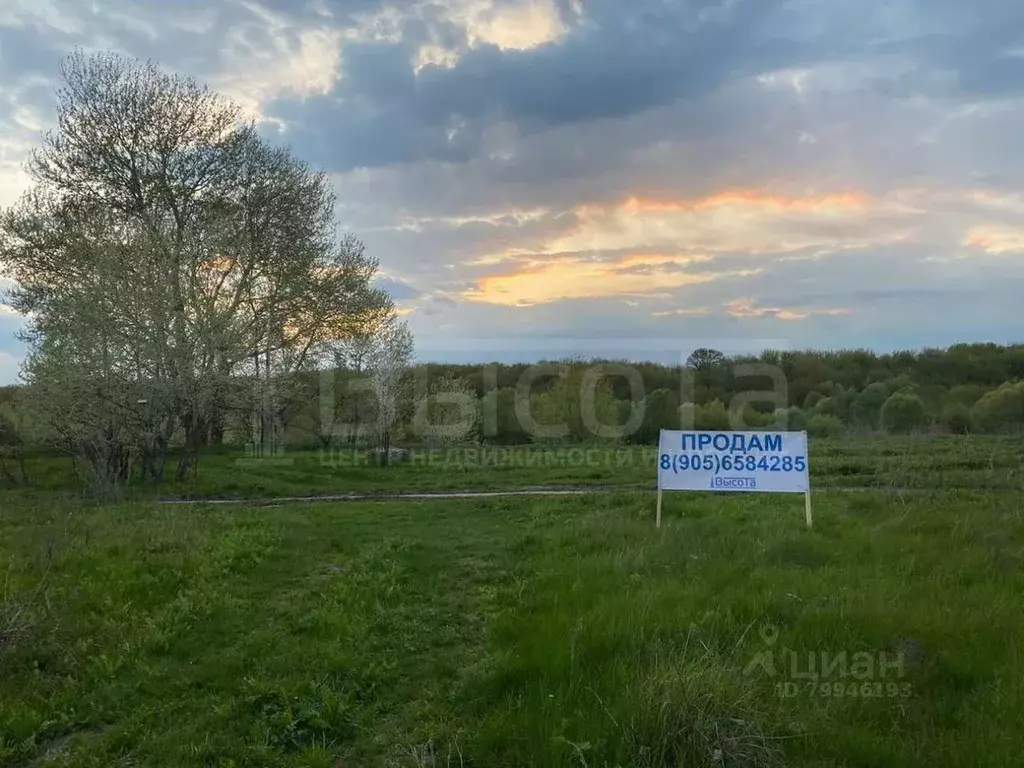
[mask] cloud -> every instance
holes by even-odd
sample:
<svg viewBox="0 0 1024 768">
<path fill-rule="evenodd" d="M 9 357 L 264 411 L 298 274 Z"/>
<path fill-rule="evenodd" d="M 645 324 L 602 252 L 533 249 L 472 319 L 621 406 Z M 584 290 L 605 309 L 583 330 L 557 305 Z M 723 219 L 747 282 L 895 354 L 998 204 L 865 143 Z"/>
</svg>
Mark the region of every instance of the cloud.
<svg viewBox="0 0 1024 768">
<path fill-rule="evenodd" d="M 462 298 L 471 301 L 522 307 L 580 298 L 662 296 L 672 289 L 733 277 L 754 275 L 757 270 L 719 271 L 689 269 L 693 265 L 707 260 L 699 257 L 675 256 L 660 254 L 634 254 L 612 261 L 589 260 L 579 256 L 568 256 L 552 261 L 539 259 L 514 271 L 481 278 L 474 287 L 461 293 Z"/>
<path fill-rule="evenodd" d="M 873 202 L 863 193 L 845 193 L 787 196 L 752 190 L 726 190 L 698 198 L 661 198 L 633 195 L 612 204 L 581 204 L 560 218 L 547 220 L 560 226 L 550 228 L 547 241 L 530 243 L 531 252 L 551 254 L 605 252 L 631 249 L 684 250 L 691 253 L 730 252 L 777 254 L 808 248 L 841 248 L 857 247 L 903 238 L 908 224 L 884 201 Z M 502 253 L 487 253 L 470 263 L 483 264 L 522 260 L 524 250 L 515 246 Z"/>
<path fill-rule="evenodd" d="M 1024 227 L 1016 227 L 1003 224 L 990 224 L 976 227 L 969 232 L 963 243 L 967 247 L 981 250 L 991 255 L 1001 255 L 1024 252 Z"/>
<path fill-rule="evenodd" d="M 758 306 L 757 302 L 749 298 L 739 298 L 725 303 L 725 309 L 730 316 L 741 318 L 773 318 L 788 321 L 804 320 L 812 316 L 839 316 L 851 314 L 851 310 L 843 308 L 828 308 L 822 309 L 766 307 Z"/>
<path fill-rule="evenodd" d="M 334 142 L 318 144 L 318 161 L 337 171 L 430 159 L 465 162 L 486 144 L 491 128 L 504 122 L 527 134 L 558 126 L 633 115 L 683 98 L 709 94 L 736 70 L 750 74 L 797 54 L 796 49 L 767 44 L 749 45 L 746 57 L 721 57 L 722 48 L 737 51 L 754 42 L 759 21 L 781 0 L 765 0 L 742 14 L 700 14 L 720 4 L 703 0 L 675 10 L 656 0 L 642 0 L 628 4 L 603 0 L 582 4 L 582 16 L 563 3 L 559 14 L 552 0 L 515 0 L 495 3 L 414 4 L 403 17 L 392 19 L 392 35 L 385 40 L 355 40 L 344 48 L 342 78 L 330 96 L 316 102 L 316 116 L 337 126 Z M 290 123 L 297 106 L 284 100 L 275 106 L 276 115 Z M 437 8 L 461 9 L 439 14 Z"/>
<path fill-rule="evenodd" d="M 271 3 L 258 0 L 206 3 L 195 0 L 179 0 L 175 3 L 141 5 L 124 0 L 95 0 L 91 4 L 70 0 L 46 0 L 32 3 L 15 0 L 13 8 L 0 12 L 0 34 L 11 53 L 6 69 L 24 69 L 28 61 L 38 73 L 52 79 L 59 58 L 78 46 L 90 50 L 109 50 L 144 59 L 155 58 L 165 67 L 195 75 L 241 105 L 251 116 L 284 125 L 282 121 L 266 114 L 265 105 L 285 96 L 299 103 L 309 96 L 329 93 L 340 78 L 342 28 L 324 23 L 327 17 L 310 11 L 298 15 L 287 6 L 277 9 Z"/>
<path fill-rule="evenodd" d="M 15 202 L 29 183 L 29 178 L 23 167 L 24 160 L 42 129 L 48 124 L 47 116 L 38 103 L 42 93 L 49 85 L 45 79 L 37 76 L 27 76 L 13 82 L 0 85 L 0 208 Z"/>
<path fill-rule="evenodd" d="M 471 48 L 481 45 L 495 45 L 501 50 L 527 51 L 543 45 L 561 40 L 567 31 L 554 0 L 514 0 L 510 2 L 492 2 L 485 0 L 456 5 L 449 18 L 465 29 L 468 43 Z"/>
<path fill-rule="evenodd" d="M 38 27 L 61 34 L 79 34 L 84 30 L 77 13 L 68 14 L 63 12 L 61 3 L 50 0 L 11 0 L 0 9 L 0 27 L 18 30 L 33 27 Z"/>
<path fill-rule="evenodd" d="M 788 196 L 768 193 L 755 189 L 737 189 L 716 192 L 704 198 L 692 199 L 665 199 L 631 196 L 616 207 L 631 214 L 703 211 L 717 209 L 751 209 L 771 212 L 790 211 L 818 213 L 847 210 L 862 211 L 869 202 L 868 196 L 861 192 L 846 192 L 818 195 Z M 592 209 L 588 206 L 581 206 L 578 210 L 588 215 Z M 607 209 L 598 207 L 598 211 L 606 213 Z"/>
<path fill-rule="evenodd" d="M 418 298 L 424 293 L 406 281 L 389 277 L 385 275 L 381 275 L 376 278 L 376 285 L 386 291 L 394 300 L 399 301 Z"/>
<path fill-rule="evenodd" d="M 986 210 L 1015 214 L 1024 214 L 1024 194 L 999 190 L 981 189 L 967 190 L 966 196 L 969 201 Z"/>
<path fill-rule="evenodd" d="M 550 212 L 546 209 L 540 209 L 522 211 L 517 209 L 486 214 L 455 216 L 425 217 L 411 217 L 398 224 L 387 228 L 396 231 L 404 231 L 421 232 L 428 229 L 456 229 L 477 225 L 496 228 L 507 227 L 521 228 L 524 224 L 538 221 L 547 217 Z"/>
<path fill-rule="evenodd" d="M 651 316 L 658 317 L 692 317 L 705 316 L 711 313 L 707 307 L 691 307 L 689 308 L 675 308 L 675 309 L 653 312 Z"/>
<path fill-rule="evenodd" d="M 221 67 L 211 82 L 218 90 L 234 100 L 258 119 L 271 119 L 264 113 L 264 105 L 278 98 L 289 97 L 300 99 L 329 93 L 340 77 L 342 31 L 299 23 L 286 15 L 273 12 L 253 0 L 245 0 L 239 4 L 249 12 L 249 17 L 235 22 L 228 29 L 220 47 Z"/>
</svg>

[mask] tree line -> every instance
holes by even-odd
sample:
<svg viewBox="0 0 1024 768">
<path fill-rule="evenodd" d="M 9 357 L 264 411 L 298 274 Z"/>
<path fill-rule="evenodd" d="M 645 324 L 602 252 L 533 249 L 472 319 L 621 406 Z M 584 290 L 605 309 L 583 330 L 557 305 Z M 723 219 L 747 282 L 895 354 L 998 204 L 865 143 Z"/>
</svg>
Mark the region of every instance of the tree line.
<svg viewBox="0 0 1024 768">
<path fill-rule="evenodd" d="M 710 348 L 697 350 L 680 366 L 605 360 L 569 360 L 524 364 L 414 364 L 411 334 L 393 319 L 329 344 L 330 358 L 294 371 L 273 366 L 265 379 L 238 370 L 224 382 L 225 394 L 194 447 L 185 422 L 166 438 L 165 448 L 175 446 L 180 453 L 225 442 L 247 446 L 261 454 L 297 448 L 329 450 L 374 449 L 389 458 L 393 443 L 427 445 L 473 442 L 511 445 L 535 442 L 584 442 L 607 441 L 653 444 L 662 428 L 715 430 L 775 428 L 805 430 L 818 437 L 881 433 L 1016 433 L 1024 429 L 1024 345 L 960 344 L 948 348 L 880 354 L 869 351 L 767 351 L 757 356 L 727 356 Z M 38 381 L 27 386 L 0 388 L 1 475 L 10 483 L 23 472 L 22 459 L 26 448 L 66 449 L 67 424 L 59 430 L 48 429 L 50 409 L 36 410 Z"/>
<path fill-rule="evenodd" d="M 395 431 L 405 443 L 481 440 L 502 445 L 547 441 L 588 442 L 607 440 L 643 444 L 656 443 L 660 429 L 687 428 L 713 430 L 778 428 L 808 431 L 812 436 L 834 437 L 846 434 L 973 433 L 1014 433 L 1024 429 L 1024 346 L 961 344 L 947 348 L 880 354 L 869 351 L 768 351 L 756 356 L 729 356 L 710 349 L 698 349 L 680 366 L 607 360 L 572 360 L 522 364 L 495 363 L 475 365 L 427 364 L 411 367 L 403 379 Z M 320 397 L 318 408 L 298 407 L 290 417 L 288 432 L 294 444 L 319 442 L 321 448 L 357 443 L 372 431 L 373 397 L 359 399 L 359 370 L 341 367 L 307 381 L 305 403 Z M 325 428 L 326 423 L 351 425 L 341 434 Z"/>
<path fill-rule="evenodd" d="M 645 419 L 630 439 L 651 443 L 659 429 L 681 425 L 704 429 L 730 429 L 730 412 L 742 412 L 731 421 L 760 427 L 775 423 L 820 435 L 883 432 L 1005 433 L 1024 429 L 1024 345 L 974 344 L 880 354 L 869 350 L 801 351 L 765 351 L 759 355 L 728 356 L 713 349 L 697 349 L 679 366 L 600 360 L 567 362 L 568 369 L 607 368 L 607 385 L 601 392 L 623 424 L 640 399 L 645 403 Z M 505 392 L 506 401 L 530 366 L 493 364 L 489 366 L 432 365 L 432 375 L 461 380 L 482 401 L 494 387 Z M 538 381 L 540 393 L 551 387 L 552 378 Z M 513 431 L 497 439 L 522 437 Z M 753 395 L 759 391 L 771 394 L 760 398 Z"/>
</svg>

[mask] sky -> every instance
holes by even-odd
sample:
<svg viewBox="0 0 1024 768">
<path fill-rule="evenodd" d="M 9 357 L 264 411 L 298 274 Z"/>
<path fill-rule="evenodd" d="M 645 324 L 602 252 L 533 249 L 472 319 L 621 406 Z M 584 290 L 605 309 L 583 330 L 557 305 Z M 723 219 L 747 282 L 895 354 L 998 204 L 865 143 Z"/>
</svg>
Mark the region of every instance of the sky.
<svg viewBox="0 0 1024 768">
<path fill-rule="evenodd" d="M 363 239 L 415 334 L 421 359 L 515 360 L 569 355 L 673 359 L 700 345 L 745 352 L 763 348 L 918 348 L 967 341 L 1022 342 L 1020 311 L 1024 285 L 1024 4 L 1017 0 L 314 0 L 5 0 L 0 6 L 0 206 L 13 203 L 27 186 L 23 158 L 53 121 L 56 65 L 72 49 L 118 51 L 197 77 L 242 105 L 270 140 L 330 173 L 338 196 L 337 222 Z M 0 305 L 0 382 L 13 380 L 25 348 L 14 337 L 22 318 Z"/>
</svg>

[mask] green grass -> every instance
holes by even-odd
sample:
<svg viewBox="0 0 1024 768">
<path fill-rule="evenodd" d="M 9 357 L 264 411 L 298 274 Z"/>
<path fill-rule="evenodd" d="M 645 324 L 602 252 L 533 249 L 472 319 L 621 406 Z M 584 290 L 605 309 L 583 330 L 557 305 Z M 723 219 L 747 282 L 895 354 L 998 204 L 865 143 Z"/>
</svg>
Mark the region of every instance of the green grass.
<svg viewBox="0 0 1024 768">
<path fill-rule="evenodd" d="M 907 494 L 880 492 L 815 494 L 816 528 L 806 531 L 799 497 L 668 494 L 663 528 L 653 527 L 653 494 L 636 492 L 565 498 L 207 507 L 135 503 L 98 507 L 63 501 L 0 498 L 0 562 L 9 563 L 0 598 L 0 765 L 85 766 L 968 766 L 1019 765 L 1024 743 L 1019 723 L 1024 707 L 1024 521 L 1019 493 L 951 492 Z M 904 650 L 905 673 L 854 680 L 832 672 L 824 689 L 785 670 L 786 655 L 893 654 Z M 774 676 L 747 666 L 766 650 L 778 661 Z M 18 632 L 3 634 L 4 618 L 17 615 Z M 854 697 L 850 683 L 880 685 Z"/>
<path fill-rule="evenodd" d="M 468 446 L 415 454 L 415 460 L 384 469 L 367 464 L 364 452 L 341 451 L 332 453 L 292 450 L 276 458 L 247 458 L 242 447 L 226 447 L 203 456 L 197 475 L 181 483 L 168 482 L 158 488 L 134 486 L 127 490 L 128 498 L 266 498 L 335 494 L 518 488 L 544 486 L 613 486 L 621 488 L 650 488 L 654 486 L 657 448 L 644 446 L 601 447 L 591 446 L 546 447 L 529 445 L 512 448 Z M 831 488 L 1024 490 L 1024 443 L 1016 439 L 976 436 L 972 437 L 856 437 L 810 441 L 811 483 L 817 488 Z M 35 497 L 76 490 L 68 459 L 44 458 L 33 460 L 31 471 L 37 486 L 26 494 Z"/>
</svg>

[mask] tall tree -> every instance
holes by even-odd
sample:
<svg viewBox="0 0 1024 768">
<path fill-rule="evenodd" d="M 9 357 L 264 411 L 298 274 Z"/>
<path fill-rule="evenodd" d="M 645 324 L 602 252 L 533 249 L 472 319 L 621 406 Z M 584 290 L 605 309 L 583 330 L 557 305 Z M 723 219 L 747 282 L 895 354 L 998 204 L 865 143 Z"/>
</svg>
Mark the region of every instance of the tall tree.
<svg viewBox="0 0 1024 768">
<path fill-rule="evenodd" d="M 391 441 L 394 428 L 404 405 L 408 403 L 411 393 L 406 375 L 412 362 L 414 351 L 413 337 L 407 323 L 392 315 L 379 324 L 371 335 L 367 358 L 369 381 L 376 400 L 375 435 L 381 463 L 388 464 L 391 456 Z"/>
<path fill-rule="evenodd" d="M 426 389 L 417 400 L 411 424 L 414 435 L 433 443 L 457 443 L 469 440 L 477 435 L 481 419 L 480 402 L 474 390 L 465 379 L 445 374 L 429 378 Z M 429 376 L 427 370 L 423 369 L 423 373 Z"/>
<path fill-rule="evenodd" d="M 295 159 L 287 150 L 267 146 L 235 106 L 189 78 L 165 73 L 152 62 L 142 63 L 112 54 L 74 54 L 61 63 L 64 85 L 57 93 L 57 128 L 45 134 L 28 167 L 34 184 L 19 203 L 0 217 L 0 261 L 17 281 L 12 303 L 30 316 L 28 382 L 61 393 L 60 383 L 79 378 L 93 383 L 87 392 L 77 387 L 75 397 L 89 399 L 96 435 L 112 435 L 111 456 L 124 451 L 144 454 L 144 470 L 158 480 L 169 443 L 178 436 L 185 446 L 176 474 L 186 476 L 201 446 L 218 423 L 239 379 L 247 381 L 261 393 L 261 424 L 273 421 L 276 404 L 274 381 L 312 365 L 322 344 L 343 337 L 390 310 L 389 298 L 371 284 L 377 266 L 353 237 L 338 239 L 333 224 L 334 197 L 326 176 Z M 126 431 L 107 421 L 129 414 L 143 426 Z"/>
<path fill-rule="evenodd" d="M 706 348 L 700 348 L 693 351 L 687 358 L 686 365 L 690 368 L 699 373 L 708 373 L 719 367 L 723 366 L 726 362 L 726 358 L 724 354 L 717 350 Z"/>
</svg>

